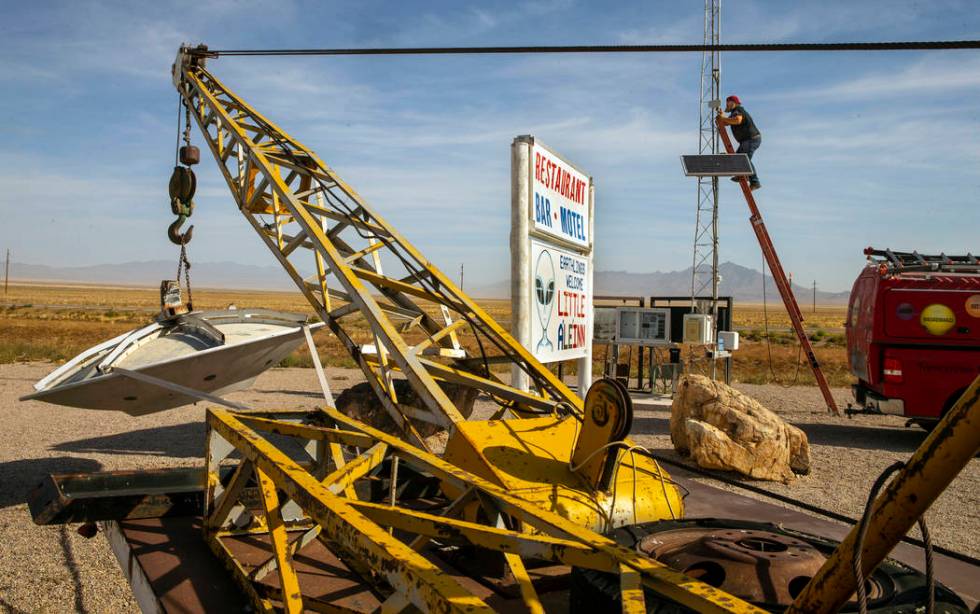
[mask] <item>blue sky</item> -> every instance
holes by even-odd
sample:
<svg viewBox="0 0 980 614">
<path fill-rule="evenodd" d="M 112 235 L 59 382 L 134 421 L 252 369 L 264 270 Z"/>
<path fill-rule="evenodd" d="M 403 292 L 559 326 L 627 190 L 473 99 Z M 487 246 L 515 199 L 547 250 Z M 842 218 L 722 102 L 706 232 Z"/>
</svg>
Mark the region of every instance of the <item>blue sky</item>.
<svg viewBox="0 0 980 614">
<path fill-rule="evenodd" d="M 219 78 L 321 156 L 438 265 L 452 274 L 465 262 L 468 287 L 505 279 L 509 270 L 509 145 L 515 135 L 533 133 L 596 178 L 596 269 L 644 272 L 690 267 L 695 208 L 695 180 L 682 176 L 677 156 L 697 150 L 698 54 L 457 57 L 220 58 L 209 65 Z M 0 142 L 0 248 L 10 247 L 16 261 L 60 266 L 177 258 L 164 232 L 171 219 L 166 187 L 174 156 L 176 95 L 168 72 L 180 42 L 205 42 L 213 48 L 244 48 L 701 42 L 702 2 L 349 2 L 223 2 L 10 3 L 0 28 L 0 114 L 3 138 Z M 756 160 L 764 187 L 757 198 L 785 267 L 798 281 L 828 290 L 847 290 L 863 263 L 863 246 L 979 254 L 980 140 L 980 51 L 941 52 L 722 54 L 722 90 L 739 94 L 765 134 Z M 980 12 L 975 2 L 771 2 L 733 0 L 723 3 L 723 42 L 980 39 Z M 269 265 L 275 262 L 236 209 L 203 145 L 191 259 Z M 759 269 L 761 257 L 739 192 L 726 180 L 721 197 L 721 258 Z"/>
</svg>

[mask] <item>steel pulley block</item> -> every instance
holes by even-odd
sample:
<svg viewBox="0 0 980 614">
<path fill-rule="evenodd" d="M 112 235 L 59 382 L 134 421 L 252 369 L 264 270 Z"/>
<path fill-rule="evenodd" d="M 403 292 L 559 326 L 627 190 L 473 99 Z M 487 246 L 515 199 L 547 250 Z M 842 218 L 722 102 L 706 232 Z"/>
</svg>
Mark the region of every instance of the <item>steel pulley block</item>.
<svg viewBox="0 0 980 614">
<path fill-rule="evenodd" d="M 177 199 L 184 202 L 190 201 L 193 197 L 196 191 L 196 177 L 191 168 L 180 166 L 175 166 L 169 182 L 169 194 L 172 199 Z"/>
</svg>

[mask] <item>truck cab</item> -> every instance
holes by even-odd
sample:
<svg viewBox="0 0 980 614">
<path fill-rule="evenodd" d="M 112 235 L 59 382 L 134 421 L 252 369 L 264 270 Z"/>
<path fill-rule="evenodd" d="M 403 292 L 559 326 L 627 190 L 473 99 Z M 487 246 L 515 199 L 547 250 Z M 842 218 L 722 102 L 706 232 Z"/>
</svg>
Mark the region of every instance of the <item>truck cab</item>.
<svg viewBox="0 0 980 614">
<path fill-rule="evenodd" d="M 848 361 L 851 373 L 858 381 L 851 388 L 860 409 L 905 416 L 928 429 L 950 408 L 980 372 L 980 262 L 973 256 L 932 256 L 869 248 L 865 250 L 869 262 L 856 280 L 851 291 L 846 324 Z"/>
</svg>

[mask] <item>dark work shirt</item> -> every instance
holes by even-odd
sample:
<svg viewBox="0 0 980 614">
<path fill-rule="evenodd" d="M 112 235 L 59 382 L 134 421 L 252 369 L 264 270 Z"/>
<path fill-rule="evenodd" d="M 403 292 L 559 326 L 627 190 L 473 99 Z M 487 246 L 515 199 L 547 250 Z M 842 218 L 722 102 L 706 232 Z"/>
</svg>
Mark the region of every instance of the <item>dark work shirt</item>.
<svg viewBox="0 0 980 614">
<path fill-rule="evenodd" d="M 731 125 L 733 137 L 740 142 L 761 136 L 761 132 L 758 129 L 749 113 L 740 105 L 730 112 L 729 119 L 738 116 L 744 117 L 740 125 Z"/>
</svg>

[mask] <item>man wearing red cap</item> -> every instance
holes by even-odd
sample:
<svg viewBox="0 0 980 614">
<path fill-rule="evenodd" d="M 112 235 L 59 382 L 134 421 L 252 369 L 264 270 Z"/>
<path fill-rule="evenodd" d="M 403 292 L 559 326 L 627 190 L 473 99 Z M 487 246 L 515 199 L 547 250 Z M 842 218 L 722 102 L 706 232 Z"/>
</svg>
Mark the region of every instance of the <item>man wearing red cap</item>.
<svg viewBox="0 0 980 614">
<path fill-rule="evenodd" d="M 723 117 L 721 109 L 718 110 L 720 124 L 731 126 L 732 134 L 739 144 L 737 152 L 745 154 L 751 159 L 755 151 L 761 144 L 761 133 L 751 117 L 741 104 L 740 100 L 735 94 L 727 97 L 725 110 L 729 112 L 729 117 Z M 754 163 L 752 167 L 753 173 L 749 178 L 750 189 L 755 190 L 762 186 L 755 172 Z M 741 177 L 732 177 L 732 181 L 739 181 Z"/>
</svg>

